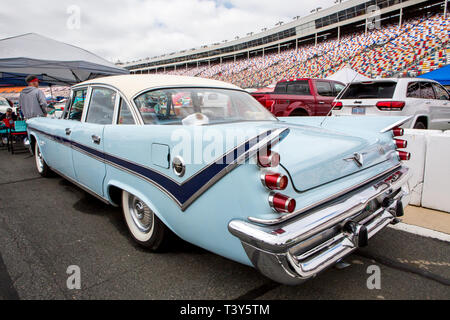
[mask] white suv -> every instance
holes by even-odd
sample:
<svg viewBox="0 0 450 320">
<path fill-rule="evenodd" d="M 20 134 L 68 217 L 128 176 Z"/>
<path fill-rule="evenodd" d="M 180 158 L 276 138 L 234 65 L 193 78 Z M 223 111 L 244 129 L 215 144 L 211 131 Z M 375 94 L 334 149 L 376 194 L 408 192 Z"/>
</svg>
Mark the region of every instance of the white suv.
<svg viewBox="0 0 450 320">
<path fill-rule="evenodd" d="M 346 115 L 369 115 L 378 116 L 382 115 L 395 116 L 414 116 L 411 120 L 402 127 L 406 128 L 450 130 L 450 96 L 446 89 L 437 82 L 431 80 L 414 78 L 401 78 L 397 79 L 384 79 L 361 82 L 354 82 L 348 85 L 339 95 L 334 101 L 332 114 L 337 116 Z"/>
</svg>

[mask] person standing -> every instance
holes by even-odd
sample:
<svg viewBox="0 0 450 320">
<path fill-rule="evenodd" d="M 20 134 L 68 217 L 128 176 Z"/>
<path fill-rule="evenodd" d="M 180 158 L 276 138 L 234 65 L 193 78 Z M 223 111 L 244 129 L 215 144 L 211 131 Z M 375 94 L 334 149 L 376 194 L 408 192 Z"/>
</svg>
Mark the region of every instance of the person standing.
<svg viewBox="0 0 450 320">
<path fill-rule="evenodd" d="M 19 105 L 24 116 L 25 120 L 30 119 L 36 117 L 47 117 L 47 104 L 45 96 L 43 92 L 38 89 L 39 85 L 39 81 L 37 77 L 32 75 L 28 75 L 25 79 L 28 85 L 28 86 L 21 91 L 19 101 Z"/>
</svg>

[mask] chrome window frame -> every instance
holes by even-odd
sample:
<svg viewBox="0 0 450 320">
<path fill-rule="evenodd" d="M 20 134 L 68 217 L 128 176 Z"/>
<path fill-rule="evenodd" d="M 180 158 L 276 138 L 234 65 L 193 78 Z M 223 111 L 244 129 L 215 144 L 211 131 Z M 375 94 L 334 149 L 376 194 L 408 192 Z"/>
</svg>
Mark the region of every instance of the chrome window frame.
<svg viewBox="0 0 450 320">
<path fill-rule="evenodd" d="M 83 122 L 86 123 L 101 125 L 114 125 L 115 119 L 117 119 L 117 110 L 118 104 L 119 98 L 118 100 L 119 95 L 118 91 L 114 88 L 98 85 L 92 85 L 90 86 L 89 87 L 89 102 L 85 112 L 83 109 L 84 114 L 83 115 Z M 87 118 L 89 110 L 91 106 L 91 102 L 92 94 L 95 89 L 106 89 L 111 91 L 115 93 L 115 98 L 113 112 L 112 116 L 111 123 L 105 124 L 101 124 L 93 122 L 87 122 Z"/>
<path fill-rule="evenodd" d="M 71 89 L 70 96 L 70 106 L 66 112 L 64 117 L 62 118 L 63 120 L 76 121 L 81 123 L 83 119 L 83 115 L 86 108 L 86 101 L 88 101 L 89 95 L 89 86 L 85 85 L 86 86 L 81 86 L 74 88 Z M 74 93 L 75 91 L 79 91 L 81 90 L 86 90 L 86 96 L 84 101 L 83 110 L 82 116 L 80 120 L 69 119 L 70 112 L 72 108 L 73 104 Z"/>
<path fill-rule="evenodd" d="M 144 124 L 138 113 L 135 108 L 137 107 L 129 101 L 123 93 L 117 87 L 110 85 L 102 83 L 91 83 L 87 85 L 88 89 L 88 95 L 85 97 L 87 101 L 89 98 L 89 104 L 90 102 L 92 88 L 99 87 L 108 89 L 116 91 L 116 103 L 113 118 L 113 123 L 110 125 L 117 125 L 118 117 L 118 101 L 120 101 L 119 97 L 125 100 L 129 107 L 131 113 L 136 125 L 144 125 Z M 81 84 L 72 87 L 71 92 L 76 90 L 85 86 Z M 82 117 L 83 124 L 87 115 L 87 108 L 85 113 Z M 87 106 L 85 105 L 84 109 Z M 86 105 L 86 100 L 85 102 Z"/>
<path fill-rule="evenodd" d="M 145 93 L 150 92 L 162 90 L 173 89 L 213 89 L 233 91 L 241 92 L 249 95 L 252 97 L 250 93 L 243 89 L 229 88 L 209 86 L 202 86 L 182 85 L 171 85 L 167 86 L 163 86 L 145 89 L 138 92 L 134 94 L 131 98 L 131 102 L 136 111 L 138 115 L 142 125 L 165 125 L 163 124 L 145 124 L 145 123 L 139 109 L 135 103 L 136 98 Z M 279 122 L 278 118 L 263 107 L 261 107 L 265 110 L 270 113 L 273 117 L 275 122 Z"/>
</svg>

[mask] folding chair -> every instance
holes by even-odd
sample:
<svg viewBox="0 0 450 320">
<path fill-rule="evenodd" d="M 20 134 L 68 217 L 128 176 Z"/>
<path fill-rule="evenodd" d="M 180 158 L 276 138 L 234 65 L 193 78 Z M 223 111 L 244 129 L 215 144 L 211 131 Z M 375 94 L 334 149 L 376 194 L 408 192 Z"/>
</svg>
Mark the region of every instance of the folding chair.
<svg viewBox="0 0 450 320">
<path fill-rule="evenodd" d="M 10 142 L 9 144 L 10 138 L 10 129 L 11 125 L 9 121 L 6 119 L 2 119 L 4 120 L 0 122 L 0 147 L 8 150 L 9 152 L 10 148 Z M 6 139 L 6 143 L 4 143 L 4 139 Z"/>
<path fill-rule="evenodd" d="M 5 127 L 4 129 L 0 129 L 0 148 L 7 149 L 8 149 L 9 152 L 9 129 Z M 5 139 L 6 139 L 6 144 L 2 141 Z"/>
<path fill-rule="evenodd" d="M 22 143 L 25 137 L 26 139 L 28 132 L 27 134 L 27 129 L 26 122 L 24 121 L 14 121 L 14 126 L 9 128 L 9 141 L 10 147 L 9 149 L 13 155 L 14 153 L 14 139 L 16 142 L 16 148 L 18 143 L 17 138 L 17 137 L 21 137 L 21 139 Z M 24 144 L 25 149 L 29 149 L 25 146 Z"/>
</svg>

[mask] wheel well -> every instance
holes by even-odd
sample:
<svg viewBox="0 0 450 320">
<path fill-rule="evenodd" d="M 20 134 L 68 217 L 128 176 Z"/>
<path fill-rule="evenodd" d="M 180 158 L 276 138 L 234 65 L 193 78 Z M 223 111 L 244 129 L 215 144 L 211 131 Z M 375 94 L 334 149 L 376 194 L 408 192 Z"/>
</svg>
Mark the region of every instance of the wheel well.
<svg viewBox="0 0 450 320">
<path fill-rule="evenodd" d="M 34 135 L 30 135 L 30 141 L 31 151 L 34 156 L 35 149 L 36 139 Z"/>
<path fill-rule="evenodd" d="M 121 205 L 122 201 L 122 189 L 119 188 L 115 186 L 109 186 L 108 191 L 109 197 L 112 203 L 113 204 L 119 206 Z"/>
<path fill-rule="evenodd" d="M 295 110 L 291 112 L 289 116 L 307 116 L 309 115 L 307 111 L 303 109 L 299 108 L 301 109 L 295 109 Z"/>
<path fill-rule="evenodd" d="M 417 124 L 419 122 L 423 123 L 427 129 L 428 127 L 428 118 L 425 116 L 421 116 L 417 118 L 416 123 Z"/>
</svg>

